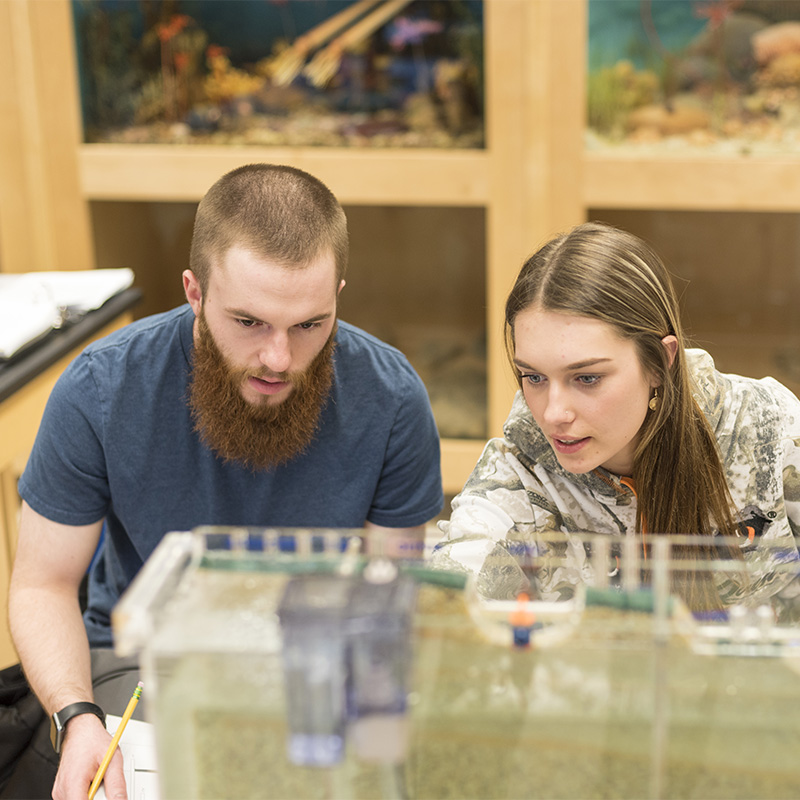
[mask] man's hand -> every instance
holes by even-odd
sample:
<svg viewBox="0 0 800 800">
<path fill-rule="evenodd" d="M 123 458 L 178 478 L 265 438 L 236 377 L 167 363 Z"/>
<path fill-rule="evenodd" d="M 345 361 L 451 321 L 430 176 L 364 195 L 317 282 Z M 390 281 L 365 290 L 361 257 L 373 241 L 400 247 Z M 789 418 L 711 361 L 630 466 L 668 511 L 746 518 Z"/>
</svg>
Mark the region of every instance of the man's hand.
<svg viewBox="0 0 800 800">
<path fill-rule="evenodd" d="M 111 736 L 105 729 L 98 717 L 93 714 L 83 714 L 71 719 L 68 723 L 62 748 L 61 759 L 52 794 L 53 800 L 86 800 L 90 786 L 111 742 Z M 127 796 L 126 784 L 123 773 L 123 761 L 121 753 L 118 748 L 106 771 L 103 784 L 108 800 L 126 800 Z"/>
<path fill-rule="evenodd" d="M 93 696 L 90 652 L 78 597 L 79 587 L 95 552 L 102 528 L 102 520 L 87 526 L 69 526 L 49 521 L 23 501 L 20 519 L 19 539 L 9 594 L 9 617 L 13 638 L 29 683 L 49 715 L 75 702 L 91 700 Z M 86 800 L 89 786 L 110 742 L 110 738 L 99 718 L 92 714 L 82 714 L 68 720 L 62 747 L 62 756 L 52 797 Z M 118 763 L 113 774 L 118 774 L 117 786 L 124 780 Z"/>
</svg>

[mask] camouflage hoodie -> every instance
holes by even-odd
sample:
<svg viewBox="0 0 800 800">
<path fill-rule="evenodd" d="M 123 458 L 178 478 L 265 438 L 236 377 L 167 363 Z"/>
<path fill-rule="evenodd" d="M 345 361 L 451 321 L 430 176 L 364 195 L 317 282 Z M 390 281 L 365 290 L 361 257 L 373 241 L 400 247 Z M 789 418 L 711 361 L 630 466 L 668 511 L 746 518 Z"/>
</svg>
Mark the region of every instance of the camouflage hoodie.
<svg viewBox="0 0 800 800">
<path fill-rule="evenodd" d="M 490 440 L 462 492 L 453 500 L 450 520 L 438 524 L 445 535 L 433 553 L 434 565 L 477 573 L 479 591 L 490 597 L 513 597 L 527 582 L 512 552 L 529 552 L 541 531 L 634 534 L 637 496 L 619 477 L 599 467 L 586 475 L 566 472 L 530 413 L 521 391 L 517 393 L 504 429 L 504 437 Z M 777 558 L 785 562 L 798 560 L 797 545 L 800 534 L 800 402 L 789 390 L 770 377 L 758 380 L 718 372 L 709 354 L 701 350 L 686 350 L 696 398 L 716 436 L 743 534 L 742 544 L 748 561 L 762 560 L 746 589 L 728 577 L 717 580 L 724 603 L 760 602 L 782 590 L 792 578 L 784 571 L 777 575 L 766 562 L 777 557 L 772 549 L 766 558 L 767 540 L 780 542 Z M 563 587 L 581 581 L 592 582 L 592 568 L 583 545 L 567 545 L 567 566 L 549 573 L 540 588 L 544 599 L 556 599 Z"/>
</svg>

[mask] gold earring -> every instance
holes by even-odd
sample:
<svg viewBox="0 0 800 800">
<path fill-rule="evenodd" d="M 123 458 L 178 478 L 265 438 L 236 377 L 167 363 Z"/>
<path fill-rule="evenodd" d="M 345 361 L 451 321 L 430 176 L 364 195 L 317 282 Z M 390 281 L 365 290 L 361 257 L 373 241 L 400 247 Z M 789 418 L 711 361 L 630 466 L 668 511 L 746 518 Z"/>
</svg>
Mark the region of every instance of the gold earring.
<svg viewBox="0 0 800 800">
<path fill-rule="evenodd" d="M 654 390 L 654 395 L 650 400 L 648 404 L 651 411 L 655 411 L 658 407 L 659 402 L 657 386 Z"/>
</svg>

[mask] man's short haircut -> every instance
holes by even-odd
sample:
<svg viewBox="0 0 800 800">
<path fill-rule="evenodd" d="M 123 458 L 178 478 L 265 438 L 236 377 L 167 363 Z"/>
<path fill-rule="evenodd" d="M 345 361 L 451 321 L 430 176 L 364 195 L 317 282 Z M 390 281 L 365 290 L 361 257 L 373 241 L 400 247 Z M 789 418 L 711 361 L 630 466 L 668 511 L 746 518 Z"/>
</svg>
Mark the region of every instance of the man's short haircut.
<svg viewBox="0 0 800 800">
<path fill-rule="evenodd" d="M 320 180 L 301 170 L 287 166 L 256 163 L 237 168 L 222 176 L 209 190 L 200 203 L 196 214 L 190 256 L 190 266 L 203 292 L 207 291 L 211 269 L 233 245 L 242 247 L 261 257 L 288 267 L 303 268 L 329 251 L 335 258 L 337 283 L 344 277 L 349 255 L 349 247 L 346 217 L 336 197 Z"/>
</svg>

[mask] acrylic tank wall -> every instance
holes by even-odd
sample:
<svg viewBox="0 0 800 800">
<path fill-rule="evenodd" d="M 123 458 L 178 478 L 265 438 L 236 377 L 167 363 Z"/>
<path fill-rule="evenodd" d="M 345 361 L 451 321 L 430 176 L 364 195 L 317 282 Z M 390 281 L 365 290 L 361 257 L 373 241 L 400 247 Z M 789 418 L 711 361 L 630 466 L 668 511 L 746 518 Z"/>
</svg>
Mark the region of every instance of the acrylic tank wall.
<svg viewBox="0 0 800 800">
<path fill-rule="evenodd" d="M 751 601 L 714 611 L 693 611 L 680 598 L 681 588 L 712 585 L 716 578 L 757 582 L 765 562 L 725 558 L 717 536 L 718 555 L 697 559 L 668 537 L 618 537 L 602 534 L 541 533 L 529 554 L 530 594 L 509 600 L 487 600 L 463 574 L 430 569 L 423 560 L 381 558 L 382 544 L 370 537 L 365 558 L 341 543 L 355 531 L 219 529 L 167 534 L 114 612 L 115 641 L 124 653 L 141 652 L 147 718 L 155 724 L 162 798 L 313 798 L 317 800 L 467 798 L 734 800 L 796 798 L 800 774 L 797 760 L 799 699 L 797 552 L 775 544 L 771 568 L 785 585 L 783 601 Z M 369 583 L 389 600 L 409 577 L 417 584 L 412 624 L 399 625 L 394 604 L 364 606 L 346 600 Z M 555 602 L 537 595 L 543 573 L 571 574 L 579 583 Z M 502 541 L 484 566 L 483 577 L 503 583 L 509 557 Z M 316 582 L 314 614 L 289 602 L 310 578 Z M 584 555 L 583 568 L 569 566 Z M 304 754 L 317 753 L 313 766 Z"/>
</svg>

